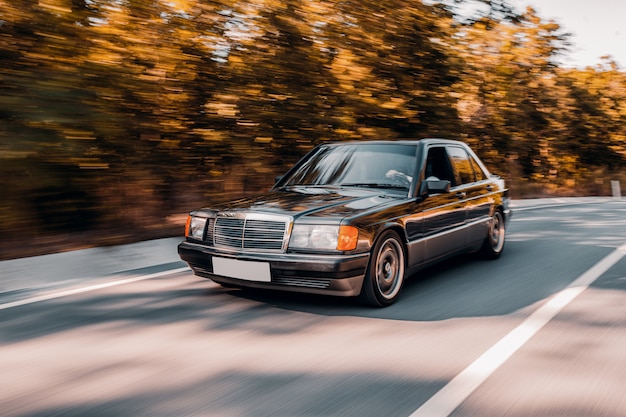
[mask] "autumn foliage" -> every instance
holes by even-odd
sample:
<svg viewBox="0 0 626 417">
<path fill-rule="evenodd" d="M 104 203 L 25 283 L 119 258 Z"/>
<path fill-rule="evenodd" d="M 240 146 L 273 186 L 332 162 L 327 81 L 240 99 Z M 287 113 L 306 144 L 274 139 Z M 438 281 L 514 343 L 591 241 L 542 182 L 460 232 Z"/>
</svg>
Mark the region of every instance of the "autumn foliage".
<svg viewBox="0 0 626 417">
<path fill-rule="evenodd" d="M 0 225 L 2 257 L 17 256 L 34 238 L 42 251 L 72 242 L 73 246 L 114 243 L 182 233 L 180 216 L 194 207 L 267 189 L 285 169 L 318 143 L 329 141 L 440 137 L 463 140 L 471 145 L 493 170 L 510 181 L 513 197 L 556 195 L 609 195 L 611 180 L 626 180 L 623 168 L 626 157 L 626 73 L 608 57 L 592 68 L 565 68 L 558 59 L 568 48 L 568 36 L 555 22 L 544 21 L 531 9 L 515 14 L 505 1 L 473 1 L 484 6 L 469 14 L 459 13 L 471 1 L 458 1 L 445 4 L 413 0 L 359 1 L 281 0 L 39 0 L 0 0 Z"/>
</svg>

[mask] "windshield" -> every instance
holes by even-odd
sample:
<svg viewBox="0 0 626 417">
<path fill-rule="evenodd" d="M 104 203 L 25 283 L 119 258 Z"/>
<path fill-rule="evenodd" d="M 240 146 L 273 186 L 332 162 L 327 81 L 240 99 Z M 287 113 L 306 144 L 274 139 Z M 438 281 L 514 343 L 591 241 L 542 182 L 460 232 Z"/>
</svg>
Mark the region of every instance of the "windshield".
<svg viewBox="0 0 626 417">
<path fill-rule="evenodd" d="M 320 147 L 312 152 L 298 167 L 279 183 L 280 187 L 299 186 L 328 186 L 351 187 L 388 188 L 392 189 L 409 190 L 415 172 L 416 154 L 416 145 L 406 144 L 375 144 L 362 143 Z"/>
</svg>

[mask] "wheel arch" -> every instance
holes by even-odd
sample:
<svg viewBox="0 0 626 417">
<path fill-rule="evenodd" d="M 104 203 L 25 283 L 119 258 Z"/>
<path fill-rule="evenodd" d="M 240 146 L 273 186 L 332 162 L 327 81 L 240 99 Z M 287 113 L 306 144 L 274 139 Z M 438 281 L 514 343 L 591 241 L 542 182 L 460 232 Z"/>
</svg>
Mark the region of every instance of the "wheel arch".
<svg viewBox="0 0 626 417">
<path fill-rule="evenodd" d="M 492 215 L 497 211 L 498 211 L 502 214 L 505 226 L 507 226 L 511 214 L 507 214 L 507 211 L 504 203 L 502 202 L 501 202 L 495 206 Z"/>
<path fill-rule="evenodd" d="M 396 233 L 400 239 L 400 243 L 402 244 L 402 249 L 404 253 L 404 262 L 406 268 L 408 261 L 408 236 L 405 229 L 401 224 L 397 223 L 387 223 L 380 227 L 376 232 L 371 243 L 371 249 L 372 251 L 375 245 L 378 240 L 384 233 L 388 231 L 392 231 Z"/>
</svg>

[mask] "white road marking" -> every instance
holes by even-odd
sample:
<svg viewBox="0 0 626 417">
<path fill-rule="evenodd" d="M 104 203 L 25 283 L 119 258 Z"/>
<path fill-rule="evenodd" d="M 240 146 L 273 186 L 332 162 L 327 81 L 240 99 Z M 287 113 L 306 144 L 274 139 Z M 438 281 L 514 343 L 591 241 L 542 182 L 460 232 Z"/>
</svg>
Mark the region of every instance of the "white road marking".
<svg viewBox="0 0 626 417">
<path fill-rule="evenodd" d="M 11 308 L 35 303 L 64 297 L 115 286 L 151 279 L 167 275 L 188 271 L 190 271 L 190 267 L 183 267 L 181 268 L 174 269 L 146 275 L 135 276 L 135 277 L 118 280 L 77 288 L 59 291 L 12 302 L 0 304 L 0 310 L 5 310 Z"/>
<path fill-rule="evenodd" d="M 511 210 L 512 209 L 513 213 L 539 209 L 560 208 L 571 206 L 575 206 L 597 204 L 602 204 L 618 202 L 623 202 L 623 199 L 617 199 L 613 197 L 595 197 L 593 198 L 583 198 L 579 199 L 575 198 L 551 199 L 551 202 L 545 203 L 541 203 L 541 200 L 534 201 L 532 205 L 524 206 L 518 206 L 515 199 L 510 205 Z"/>
<path fill-rule="evenodd" d="M 566 288 L 555 295 L 547 302 L 530 315 L 525 321 L 499 341 L 461 372 L 439 391 L 409 416 L 412 417 L 444 417 L 449 415 L 476 389 L 507 360 L 566 306 L 603 274 L 626 255 L 626 243 L 605 257 L 579 277 Z"/>
</svg>

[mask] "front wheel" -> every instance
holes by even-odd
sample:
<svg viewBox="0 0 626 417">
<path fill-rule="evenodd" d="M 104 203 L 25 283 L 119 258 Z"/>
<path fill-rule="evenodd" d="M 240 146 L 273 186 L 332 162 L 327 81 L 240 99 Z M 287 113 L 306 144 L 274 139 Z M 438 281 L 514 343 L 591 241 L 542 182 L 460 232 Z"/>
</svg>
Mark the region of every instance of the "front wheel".
<svg viewBox="0 0 626 417">
<path fill-rule="evenodd" d="M 395 302 L 399 295 L 402 288 L 405 276 L 405 256 L 403 246 L 396 232 L 390 231 L 385 231 L 376 242 L 371 254 L 362 289 L 359 297 L 362 302 L 375 307 L 384 307 L 390 305 Z"/>
<path fill-rule="evenodd" d="M 505 232 L 505 223 L 503 215 L 501 211 L 497 210 L 489 222 L 488 233 L 483 244 L 481 252 L 484 257 L 488 259 L 495 259 L 501 256 L 504 247 L 506 230 Z"/>
</svg>

